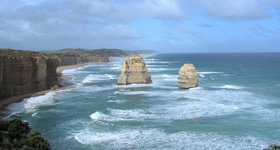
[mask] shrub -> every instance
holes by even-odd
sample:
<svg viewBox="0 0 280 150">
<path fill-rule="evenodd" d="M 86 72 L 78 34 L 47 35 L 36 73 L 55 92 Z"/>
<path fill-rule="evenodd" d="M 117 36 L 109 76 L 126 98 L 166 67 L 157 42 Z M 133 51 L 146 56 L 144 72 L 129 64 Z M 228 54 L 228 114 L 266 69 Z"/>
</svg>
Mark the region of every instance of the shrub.
<svg viewBox="0 0 280 150">
<path fill-rule="evenodd" d="M 41 135 L 38 131 L 34 131 L 30 133 L 30 128 L 28 122 L 24 122 L 18 119 L 14 119 L 10 120 L 0 120 L 0 148 L 1 150 L 10 149 L 32 150 L 49 150 L 50 146 L 47 140 L 41 136 Z"/>
</svg>

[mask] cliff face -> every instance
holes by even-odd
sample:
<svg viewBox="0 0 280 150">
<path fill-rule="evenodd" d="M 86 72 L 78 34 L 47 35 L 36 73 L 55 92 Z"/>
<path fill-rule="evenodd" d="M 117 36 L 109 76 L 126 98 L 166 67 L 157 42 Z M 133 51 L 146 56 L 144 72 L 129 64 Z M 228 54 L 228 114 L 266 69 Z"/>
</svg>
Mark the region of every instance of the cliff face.
<svg viewBox="0 0 280 150">
<path fill-rule="evenodd" d="M 123 62 L 121 70 L 121 73 L 118 79 L 118 83 L 119 85 L 132 84 L 141 84 L 150 83 L 152 82 L 151 78 L 152 77 L 148 74 L 146 65 L 143 58 L 142 57 L 138 55 L 134 55 L 127 60 Z"/>
<path fill-rule="evenodd" d="M 57 84 L 57 80 L 56 69 L 59 64 L 59 61 L 57 57 L 52 56 L 40 53 L 31 52 L 17 51 L 12 51 L 0 50 L 0 99 L 8 97 L 25 93 L 40 91 L 48 89 Z"/>
<path fill-rule="evenodd" d="M 58 66 L 63 66 L 79 64 L 90 62 L 108 62 L 109 58 L 107 55 L 97 54 L 93 52 L 83 51 L 77 50 L 69 52 L 70 51 L 65 51 L 57 53 L 47 54 L 35 52 L 10 50 L 0 49 L 0 100 L 11 96 L 28 93 L 46 90 L 49 89 L 58 84 L 56 70 Z"/>
<path fill-rule="evenodd" d="M 177 79 L 178 83 L 178 87 L 182 89 L 194 88 L 195 87 L 198 85 L 198 74 L 193 64 L 184 64 L 180 69 L 178 78 Z"/>
</svg>

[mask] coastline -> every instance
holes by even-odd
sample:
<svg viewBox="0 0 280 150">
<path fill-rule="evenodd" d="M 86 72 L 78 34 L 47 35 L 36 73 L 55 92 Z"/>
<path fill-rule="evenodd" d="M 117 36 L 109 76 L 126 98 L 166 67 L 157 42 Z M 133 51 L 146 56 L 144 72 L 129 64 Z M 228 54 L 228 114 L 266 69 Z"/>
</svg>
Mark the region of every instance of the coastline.
<svg viewBox="0 0 280 150">
<path fill-rule="evenodd" d="M 26 93 L 9 97 L 1 100 L 0 103 L 0 119 L 8 114 L 3 113 L 7 110 L 7 106 L 8 106 L 13 103 L 17 103 L 20 102 L 26 98 L 34 97 L 43 95 L 47 93 L 52 91 L 56 91 L 64 89 L 64 88 L 68 86 L 63 86 L 59 88 L 54 90 L 52 89 L 45 90 L 36 92 Z M 66 70 L 76 69 L 82 67 L 86 66 L 87 65 L 95 64 L 95 62 L 91 62 L 93 63 L 89 63 L 77 64 L 73 65 L 61 66 L 57 67 L 56 74 L 57 72 L 58 84 L 59 84 L 64 80 L 69 80 L 69 77 L 67 77 L 63 76 L 62 72 Z"/>
<path fill-rule="evenodd" d="M 95 63 L 85 63 L 81 64 L 77 64 L 73 65 L 61 66 L 57 67 L 56 72 L 58 74 L 62 74 L 63 71 L 66 70 L 76 69 L 80 67 L 83 67 L 87 65 L 93 64 Z"/>
</svg>

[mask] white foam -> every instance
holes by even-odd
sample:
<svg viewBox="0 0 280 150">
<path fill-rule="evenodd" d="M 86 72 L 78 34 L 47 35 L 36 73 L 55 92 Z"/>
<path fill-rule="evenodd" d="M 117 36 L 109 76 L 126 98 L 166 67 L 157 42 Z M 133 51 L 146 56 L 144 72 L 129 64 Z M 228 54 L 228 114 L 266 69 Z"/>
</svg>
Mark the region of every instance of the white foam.
<svg viewBox="0 0 280 150">
<path fill-rule="evenodd" d="M 214 87 L 217 88 L 224 89 L 237 90 L 243 89 L 245 88 L 240 86 L 234 85 L 225 85 L 221 86 Z"/>
<path fill-rule="evenodd" d="M 127 101 L 125 100 L 108 100 L 108 102 L 113 103 L 123 103 Z"/>
<path fill-rule="evenodd" d="M 110 70 L 116 70 L 120 71 L 121 69 L 121 65 L 118 66 L 110 67 Z"/>
<path fill-rule="evenodd" d="M 198 90 L 202 90 L 204 88 L 202 87 L 196 87 L 188 89 L 189 91 Z"/>
<path fill-rule="evenodd" d="M 107 80 L 116 79 L 116 77 L 117 76 L 113 75 L 110 74 L 98 75 L 91 74 L 87 76 L 83 79 L 82 83 L 89 83 L 102 81 Z"/>
<path fill-rule="evenodd" d="M 115 94 L 128 95 L 143 95 L 148 94 L 151 92 L 143 91 L 117 91 L 113 93 Z"/>
<path fill-rule="evenodd" d="M 115 109 L 108 109 L 110 112 L 110 116 L 114 117 L 115 118 L 121 118 L 121 120 L 133 120 L 138 121 L 150 118 L 154 118 L 156 117 L 152 115 L 154 114 L 148 114 L 150 113 L 146 111 L 141 109 L 131 109 L 127 110 Z"/>
<path fill-rule="evenodd" d="M 7 108 L 9 111 L 11 115 L 23 112 L 27 112 L 28 113 L 36 111 L 39 107 L 43 106 L 54 105 L 55 103 L 55 92 L 50 92 L 40 96 L 35 97 L 27 98 L 20 102 L 11 104 Z"/>
<path fill-rule="evenodd" d="M 158 64 L 156 65 L 152 64 L 154 65 L 148 64 L 147 63 L 148 70 L 152 68 L 168 68 L 168 65 L 162 64 Z"/>
<path fill-rule="evenodd" d="M 174 75 L 164 74 L 160 76 L 164 77 L 163 78 L 163 80 L 168 81 L 177 81 L 177 76 L 179 75 Z"/>
<path fill-rule="evenodd" d="M 175 133 L 167 133 L 161 130 L 155 129 L 145 129 L 139 128 L 137 129 L 123 129 L 115 131 L 105 132 L 87 129 L 82 130 L 74 135 L 74 138 L 79 142 L 83 144 L 88 144 L 93 146 L 93 148 L 95 144 L 101 144 L 101 149 L 191 149 L 201 150 L 208 149 L 232 149 L 236 150 L 253 149 L 261 149 L 265 148 L 268 144 L 267 142 L 251 137 L 246 136 L 240 137 L 222 135 L 211 133 L 204 133 L 188 132 L 184 131 Z"/>
<path fill-rule="evenodd" d="M 37 116 L 38 113 L 36 112 L 31 115 L 33 117 Z"/>
<path fill-rule="evenodd" d="M 117 85 L 114 87 L 119 88 L 136 88 L 145 87 L 149 87 L 153 85 L 151 84 L 130 84 L 128 85 Z"/>
<path fill-rule="evenodd" d="M 90 118 L 93 120 L 98 121 L 103 118 L 107 118 L 108 116 L 101 112 L 98 111 L 90 115 Z"/>
<path fill-rule="evenodd" d="M 145 60 L 145 63 L 149 65 L 150 64 L 169 64 L 173 62 L 169 61 L 164 61 L 150 60 Z"/>
<path fill-rule="evenodd" d="M 145 96 L 154 96 L 153 101 L 162 101 L 164 102 L 156 102 L 158 105 L 151 105 L 151 107 L 146 109 L 153 115 L 157 116 L 156 120 L 163 121 L 181 120 L 195 118 L 220 116 L 227 115 L 241 111 L 246 111 L 250 112 L 254 108 L 256 108 L 259 104 L 260 100 L 250 93 L 249 92 L 239 91 L 224 90 L 210 91 L 205 90 L 202 88 L 198 87 L 190 90 L 173 90 L 168 92 L 164 91 L 154 91 L 151 93 L 145 94 Z M 259 109 L 265 109 L 264 107 Z M 259 112 L 253 111 L 257 113 Z"/>
<path fill-rule="evenodd" d="M 174 68 L 148 68 L 148 71 L 151 72 L 160 72 L 170 70 L 178 70 Z"/>
<path fill-rule="evenodd" d="M 116 121 L 129 120 L 142 121 L 145 119 L 152 119 L 159 122 L 169 122 L 175 120 L 193 119 L 194 118 L 219 116 L 231 114 L 240 111 L 250 111 L 257 106 L 249 102 L 254 101 L 254 97 L 250 94 L 246 92 L 242 92 L 218 91 L 206 91 L 201 88 L 196 88 L 198 89 L 170 92 L 159 92 L 156 94 L 146 94 L 149 96 L 158 96 L 154 101 L 166 101 L 164 102 L 159 102 L 155 105 L 151 105 L 149 108 L 143 109 L 120 110 L 116 109 L 108 109 L 110 113 L 108 114 L 106 118 L 103 118 L 104 121 Z M 176 101 L 176 99 L 180 99 L 180 101 Z M 130 90 L 125 92 L 131 92 Z"/>
<path fill-rule="evenodd" d="M 155 118 L 157 117 L 152 114 L 149 114 L 149 112 L 144 110 L 138 109 L 123 110 L 119 109 L 112 109 L 108 108 L 109 114 L 105 114 L 101 112 L 98 111 L 90 115 L 90 118 L 95 121 L 115 122 L 122 121 L 142 121 L 146 119 L 150 119 Z"/>
<path fill-rule="evenodd" d="M 89 73 L 89 71 L 83 71 L 81 70 L 85 68 L 88 66 L 85 66 L 81 67 L 73 69 L 63 70 L 62 73 L 66 75 L 77 74 L 85 73 Z"/>
<path fill-rule="evenodd" d="M 223 72 L 214 72 L 210 71 L 208 72 L 198 72 L 199 76 L 203 78 L 207 77 L 206 76 L 206 75 L 215 74 L 223 74 Z"/>
<path fill-rule="evenodd" d="M 110 79 L 116 79 L 118 78 L 114 75 L 109 74 L 105 74 L 106 77 Z"/>
<path fill-rule="evenodd" d="M 108 85 L 110 86 L 89 86 L 81 87 L 83 86 L 79 87 L 76 87 L 75 89 L 76 91 L 85 92 L 99 92 L 111 90 L 115 88 L 113 85 Z"/>
</svg>

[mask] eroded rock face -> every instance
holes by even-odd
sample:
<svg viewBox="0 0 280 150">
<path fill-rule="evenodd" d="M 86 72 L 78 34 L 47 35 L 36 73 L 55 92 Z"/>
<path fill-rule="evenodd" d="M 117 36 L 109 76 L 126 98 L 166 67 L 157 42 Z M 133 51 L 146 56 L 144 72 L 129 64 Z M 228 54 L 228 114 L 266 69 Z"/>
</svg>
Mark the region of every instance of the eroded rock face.
<svg viewBox="0 0 280 150">
<path fill-rule="evenodd" d="M 180 69 L 178 79 L 177 77 L 178 86 L 179 88 L 184 89 L 194 88 L 194 87 L 198 86 L 198 74 L 193 64 L 184 64 Z"/>
<path fill-rule="evenodd" d="M 148 73 L 147 71 L 147 67 L 142 57 L 138 55 L 134 55 L 127 60 L 123 62 L 121 70 L 121 73 L 118 79 L 118 83 L 119 85 L 134 84 L 145 84 L 150 83 L 152 82 L 151 77 Z"/>
<path fill-rule="evenodd" d="M 45 54 L 32 52 L 18 51 L 0 50 L 0 99 L 8 97 L 25 93 L 40 91 L 48 89 L 53 86 L 57 84 L 57 80 L 56 69 L 59 64 L 58 58 Z"/>
</svg>

